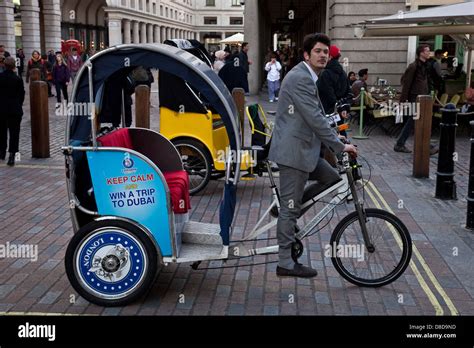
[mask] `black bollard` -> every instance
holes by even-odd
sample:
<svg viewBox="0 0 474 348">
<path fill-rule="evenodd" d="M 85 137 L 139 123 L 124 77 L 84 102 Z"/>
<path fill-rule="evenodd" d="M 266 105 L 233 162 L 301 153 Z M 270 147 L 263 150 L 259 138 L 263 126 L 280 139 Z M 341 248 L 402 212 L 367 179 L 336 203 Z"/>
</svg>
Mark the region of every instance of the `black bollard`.
<svg viewBox="0 0 474 348">
<path fill-rule="evenodd" d="M 453 108 L 441 108 L 442 116 L 440 127 L 440 138 L 438 164 L 437 172 L 436 189 L 435 197 L 441 199 L 446 199 L 448 200 L 457 198 L 456 191 L 456 183 L 454 180 L 454 165 L 455 143 L 456 138 L 457 116 L 459 109 Z"/>
<path fill-rule="evenodd" d="M 474 121 L 470 121 L 471 131 L 471 140 L 470 138 L 471 144 L 470 164 L 469 181 L 468 187 L 467 208 L 467 213 L 466 228 L 474 229 Z"/>
</svg>

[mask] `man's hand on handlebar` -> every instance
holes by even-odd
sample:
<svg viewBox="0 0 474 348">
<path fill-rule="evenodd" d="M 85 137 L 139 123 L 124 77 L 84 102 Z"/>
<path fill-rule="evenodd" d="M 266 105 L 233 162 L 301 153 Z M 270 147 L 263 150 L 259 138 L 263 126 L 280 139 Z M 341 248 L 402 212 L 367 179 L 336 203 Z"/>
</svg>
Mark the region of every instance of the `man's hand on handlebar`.
<svg viewBox="0 0 474 348">
<path fill-rule="evenodd" d="M 348 152 L 353 158 L 357 157 L 357 149 L 354 145 L 350 144 L 346 144 L 344 148 L 343 152 Z"/>
</svg>

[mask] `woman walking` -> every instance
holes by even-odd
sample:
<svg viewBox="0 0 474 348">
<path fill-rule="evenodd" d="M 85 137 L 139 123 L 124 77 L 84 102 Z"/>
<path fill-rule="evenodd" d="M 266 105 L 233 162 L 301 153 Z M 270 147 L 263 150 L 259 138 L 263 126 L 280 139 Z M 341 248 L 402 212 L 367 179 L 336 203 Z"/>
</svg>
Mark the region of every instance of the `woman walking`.
<svg viewBox="0 0 474 348">
<path fill-rule="evenodd" d="M 67 104 L 68 100 L 68 96 L 67 85 L 71 77 L 70 72 L 68 67 L 64 61 L 62 55 L 58 53 L 56 56 L 56 60 L 55 64 L 53 68 L 53 82 L 55 85 L 56 89 L 57 103 L 61 103 L 61 90 Z"/>
</svg>

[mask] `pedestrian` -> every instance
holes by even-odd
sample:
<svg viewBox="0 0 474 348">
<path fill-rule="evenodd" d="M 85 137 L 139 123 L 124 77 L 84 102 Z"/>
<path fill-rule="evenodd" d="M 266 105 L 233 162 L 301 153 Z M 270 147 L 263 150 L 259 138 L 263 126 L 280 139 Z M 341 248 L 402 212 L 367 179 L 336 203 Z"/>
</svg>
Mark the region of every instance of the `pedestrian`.
<svg viewBox="0 0 474 348">
<path fill-rule="evenodd" d="M 431 91 L 435 91 L 435 93 L 439 98 L 445 91 L 444 81 L 443 78 L 441 65 L 441 61 L 443 54 L 443 50 L 437 49 L 434 54 L 434 57 L 428 60 L 429 66 L 429 86 Z"/>
<path fill-rule="evenodd" d="M 79 57 L 78 53 L 76 48 L 72 48 L 72 53 L 68 58 L 67 63 L 70 73 L 73 84 L 75 79 L 75 78 L 83 63 L 81 57 Z"/>
<path fill-rule="evenodd" d="M 18 74 L 21 78 L 22 77 L 24 70 L 24 64 L 25 56 L 24 52 L 22 48 L 18 48 L 16 56 L 19 62 L 18 66 L 17 67 Z"/>
<path fill-rule="evenodd" d="M 360 94 L 361 88 L 364 88 L 367 93 L 367 82 L 369 74 L 368 73 L 368 69 L 362 69 L 358 71 L 358 76 L 359 76 L 358 80 L 354 81 L 351 87 L 353 95 L 354 95 L 353 103 L 355 104 L 359 104 L 360 102 L 359 98 Z"/>
<path fill-rule="evenodd" d="M 275 100 L 278 101 L 278 95 L 280 87 L 280 72 L 282 68 L 281 64 L 277 60 L 276 54 L 272 53 L 270 56 L 270 61 L 265 64 L 265 70 L 268 72 L 267 77 L 268 88 L 269 98 L 270 103 L 273 103 Z"/>
<path fill-rule="evenodd" d="M 9 156 L 7 165 L 12 166 L 15 164 L 15 155 L 19 150 L 19 142 L 20 126 L 23 113 L 22 107 L 25 96 L 25 91 L 23 81 L 15 72 L 16 62 L 12 56 L 5 58 L 5 72 L 0 75 L 0 103 L 2 112 L 0 114 L 0 160 L 5 160 L 7 149 L 7 138 L 9 138 L 8 148 Z"/>
<path fill-rule="evenodd" d="M 410 103 L 415 106 L 418 95 L 429 95 L 429 67 L 427 62 L 430 56 L 430 45 L 422 44 L 416 48 L 416 60 L 408 66 L 401 79 L 402 89 L 400 100 L 401 103 Z M 414 122 L 413 115 L 408 115 L 406 122 L 394 147 L 395 152 L 411 153 L 412 151 L 406 147 L 405 143 L 412 132 L 414 128 Z M 439 151 L 437 147 L 431 144 L 430 154 L 433 155 Z M 410 107 L 409 110 L 415 110 L 417 107 Z"/>
<path fill-rule="evenodd" d="M 216 73 L 218 74 L 220 70 L 225 64 L 225 60 L 227 56 L 227 52 L 223 51 L 225 50 L 220 50 L 215 52 L 215 60 L 213 64 L 213 68 Z"/>
<path fill-rule="evenodd" d="M 248 58 L 249 44 L 248 42 L 243 42 L 241 48 L 240 52 L 238 55 L 240 62 L 241 65 L 246 73 L 245 79 L 246 83 L 247 84 L 243 87 L 247 95 L 249 93 L 248 80 L 248 75 L 250 71 L 250 67 L 248 66 L 252 65 L 252 60 L 251 62 Z"/>
<path fill-rule="evenodd" d="M 50 63 L 52 67 L 53 66 L 56 64 L 56 55 L 54 50 L 52 49 L 51 48 L 48 52 L 47 58 L 49 63 Z"/>
<path fill-rule="evenodd" d="M 335 110 L 335 105 L 337 101 L 344 99 L 348 99 L 351 94 L 351 89 L 345 72 L 342 66 L 339 62 L 340 56 L 341 58 L 340 49 L 336 46 L 331 44 L 329 51 L 329 61 L 325 69 L 321 73 L 317 83 L 319 95 L 325 112 L 327 114 L 332 114 Z"/>
<path fill-rule="evenodd" d="M 27 66 L 26 77 L 26 83 L 29 83 L 31 69 L 39 69 L 40 71 L 40 80 L 46 82 L 47 80 L 47 72 L 46 68 L 45 63 L 41 58 L 39 51 L 35 50 L 34 50 L 31 58 L 28 62 Z"/>
<path fill-rule="evenodd" d="M 5 59 L 4 55 L 0 55 L 0 73 L 3 73 L 5 70 L 5 62 L 4 64 Z"/>
<path fill-rule="evenodd" d="M 60 54 L 56 54 L 56 61 L 52 71 L 53 80 L 56 90 L 57 103 L 60 104 L 61 102 L 61 91 L 67 104 L 68 102 L 68 95 L 67 86 L 70 79 L 70 72 L 68 67 L 64 61 L 64 57 Z"/>
<path fill-rule="evenodd" d="M 10 53 L 7 51 L 6 50 L 4 45 L 0 45 L 0 55 L 3 55 L 5 58 L 10 57 Z"/>
<path fill-rule="evenodd" d="M 357 79 L 355 72 L 351 71 L 348 74 L 348 78 L 350 86 L 354 85 L 353 84 Z"/>
<path fill-rule="evenodd" d="M 304 61 L 300 63 L 290 71 L 282 83 L 269 155 L 269 159 L 278 164 L 280 176 L 280 210 L 277 225 L 277 235 L 279 247 L 279 259 L 276 271 L 277 276 L 304 277 L 313 277 L 317 275 L 316 270 L 298 263 L 292 252 L 292 246 L 295 242 L 295 236 L 296 222 L 300 215 L 302 198 L 306 182 L 311 175 L 323 185 L 339 179 L 339 173 L 320 157 L 321 142 L 325 144 L 327 148 L 336 153 L 343 151 L 349 152 L 356 155 L 356 148 L 352 145 L 345 145 L 339 140 L 337 135 L 329 125 L 324 114 L 316 85 L 318 77 L 327 62 L 330 43 L 329 37 L 324 34 L 308 34 L 304 39 Z"/>
<path fill-rule="evenodd" d="M 54 64 L 51 64 L 48 59 L 48 57 L 45 53 L 41 58 L 44 63 L 46 71 L 46 79 L 48 91 L 48 97 L 54 97 L 54 95 L 52 93 L 53 79 L 52 72 Z"/>
<path fill-rule="evenodd" d="M 239 54 L 231 54 L 227 56 L 225 64 L 220 70 L 218 75 L 223 81 L 231 94 L 234 88 L 242 88 L 246 92 L 248 92 L 248 87 L 247 74 L 244 69 L 240 63 Z"/>
</svg>

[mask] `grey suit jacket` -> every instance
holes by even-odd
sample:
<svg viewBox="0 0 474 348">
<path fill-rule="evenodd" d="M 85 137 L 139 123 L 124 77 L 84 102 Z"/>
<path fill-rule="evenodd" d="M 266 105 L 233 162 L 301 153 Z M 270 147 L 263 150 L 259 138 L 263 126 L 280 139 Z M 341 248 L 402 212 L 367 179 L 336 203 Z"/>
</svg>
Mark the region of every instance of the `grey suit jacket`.
<svg viewBox="0 0 474 348">
<path fill-rule="evenodd" d="M 332 151 L 336 153 L 343 151 L 344 145 L 338 138 L 336 133 L 329 125 L 325 117 L 316 86 L 307 67 L 302 61 L 288 73 L 283 81 L 280 92 L 275 124 L 269 155 L 269 159 L 278 164 L 290 167 L 306 172 L 313 172 L 318 162 L 322 142 Z"/>
</svg>

